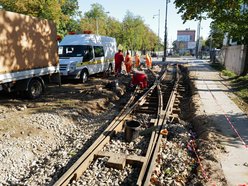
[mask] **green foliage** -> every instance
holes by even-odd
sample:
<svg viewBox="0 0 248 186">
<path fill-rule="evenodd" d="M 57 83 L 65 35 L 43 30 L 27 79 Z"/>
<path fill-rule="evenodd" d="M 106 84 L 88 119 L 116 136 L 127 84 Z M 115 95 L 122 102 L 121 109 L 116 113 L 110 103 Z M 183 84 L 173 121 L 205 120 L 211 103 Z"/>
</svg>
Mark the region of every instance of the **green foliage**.
<svg viewBox="0 0 248 186">
<path fill-rule="evenodd" d="M 19 13 L 45 19 L 52 20 L 57 24 L 57 29 L 59 34 L 64 35 L 69 31 L 71 31 L 71 29 L 78 29 L 78 25 L 77 21 L 73 19 L 73 16 L 77 16 L 81 14 L 78 10 L 78 4 L 77 0 L 59 0 L 61 1 L 55 0 L 15 0 L 17 1 L 9 0 L 0 0 L 0 4 L 4 10 L 11 11 Z"/>
<path fill-rule="evenodd" d="M 156 34 L 145 24 L 143 19 L 139 16 L 135 16 L 132 12 L 128 11 L 127 12 L 122 22 L 119 21 L 111 17 L 110 18 L 103 7 L 100 4 L 96 3 L 91 5 L 91 10 L 90 10 L 84 14 L 80 21 L 80 27 L 81 31 L 90 30 L 94 33 L 97 33 L 97 24 L 98 26 L 98 35 L 105 35 L 117 38 L 116 39 L 118 44 L 121 44 L 125 50 L 133 50 L 131 51 L 140 50 L 144 51 L 147 50 L 152 50 L 156 47 L 158 42 L 158 38 Z"/>
<path fill-rule="evenodd" d="M 136 16 L 132 13 L 128 11 L 123 21 L 121 22 L 112 17 L 109 17 L 103 6 L 97 3 L 91 4 L 91 9 L 82 16 L 80 10 L 79 12 L 78 0 L 14 0 L 0 0 L 0 6 L 2 6 L 2 9 L 46 19 L 53 20 L 57 25 L 57 30 L 58 34 L 62 36 L 66 35 L 70 31 L 80 32 L 87 31 L 92 31 L 93 33 L 97 33 L 97 27 L 98 29 L 98 35 L 107 35 L 116 38 L 118 44 L 120 44 L 127 50 L 140 50 L 144 51 L 149 50 L 154 50 L 158 45 L 158 36 L 146 25 L 145 25 L 144 21 L 140 16 Z M 75 18 L 80 18 L 79 21 Z"/>
<path fill-rule="evenodd" d="M 73 17 L 76 16 L 80 16 L 81 14 L 82 13 L 78 11 L 79 7 L 78 5 L 78 1 L 76 0 L 68 0 L 64 1 L 64 2 L 61 7 L 62 11 L 63 14 L 69 16 Z"/>
<path fill-rule="evenodd" d="M 143 22 L 142 18 L 138 16 L 139 17 L 134 16 L 131 12 L 127 12 L 122 24 L 123 28 L 122 32 L 123 38 L 123 45 L 124 45 L 126 49 L 136 50 L 140 48 L 142 43 L 141 37 L 138 37 L 143 33 L 139 31 L 142 31 Z M 139 30 L 140 28 L 141 30 Z"/>
<path fill-rule="evenodd" d="M 242 9 L 243 4 L 248 4 L 247 0 L 199 0 L 195 1 L 189 0 L 175 0 L 175 4 L 178 9 L 178 13 L 182 13 L 182 18 L 184 21 L 191 20 L 198 20 L 203 19 L 207 17 L 213 19 L 214 28 L 212 29 L 216 30 L 216 27 L 222 34 L 217 36 L 219 37 L 223 36 L 223 33 L 228 32 L 230 36 L 235 36 L 241 43 L 248 44 L 248 26 L 247 22 L 248 18 L 248 9 Z"/>
<path fill-rule="evenodd" d="M 225 76 L 228 76 L 229 78 L 233 78 L 237 76 L 234 72 L 227 70 L 222 70 L 222 74 Z"/>
<path fill-rule="evenodd" d="M 91 5 L 91 10 L 85 13 L 83 17 L 81 18 L 80 23 L 80 30 L 82 31 L 89 30 L 93 31 L 93 33 L 97 34 L 97 30 L 98 30 L 98 34 L 105 35 L 106 35 L 107 31 L 106 29 L 108 18 L 107 13 L 109 12 L 105 12 L 104 7 L 101 5 L 97 3 Z"/>
<path fill-rule="evenodd" d="M 118 43 L 122 43 L 122 33 L 121 31 L 122 27 L 122 23 L 115 19 L 111 17 L 108 17 L 107 20 L 106 24 L 104 26 L 105 32 L 106 34 L 104 35 L 110 36 L 116 38 L 117 42 Z"/>
<path fill-rule="evenodd" d="M 209 36 L 207 41 L 206 42 L 206 46 L 208 46 L 210 48 L 221 48 L 223 44 L 224 32 L 221 27 L 222 27 L 222 24 L 218 24 L 217 22 L 212 22 L 210 26 L 211 30 L 210 36 Z"/>
<path fill-rule="evenodd" d="M 220 71 L 223 76 L 226 76 L 230 79 L 235 79 L 236 82 L 240 80 L 242 80 L 242 82 L 245 78 L 243 80 L 243 77 L 246 77 L 247 79 L 248 76 L 242 76 L 238 77 L 235 73 L 231 71 L 226 69 L 222 64 L 218 63 L 214 63 L 210 64 L 211 67 L 218 71 Z"/>
<path fill-rule="evenodd" d="M 243 100 L 247 103 L 248 103 L 248 75 L 244 76 L 241 76 L 237 77 L 233 80 L 232 80 L 231 84 L 235 91 L 236 91 L 235 93 Z"/>
<path fill-rule="evenodd" d="M 4 10 L 11 11 L 28 15 L 32 16 L 46 19 L 53 20 L 56 22 L 58 22 L 60 18 L 61 12 L 62 14 L 60 5 L 57 1 L 53 0 L 48 1 L 42 0 L 32 0 L 34 1 L 26 0 L 18 0 L 14 1 L 8 0 L 1 0 L 0 3 L 2 6 Z"/>
<path fill-rule="evenodd" d="M 172 44 L 173 48 L 172 46 L 174 52 L 176 52 L 176 54 L 179 50 L 177 46 L 177 40 L 175 40 L 175 42 L 174 40 Z"/>
<path fill-rule="evenodd" d="M 96 19 L 99 18 L 103 19 L 107 17 L 107 15 L 105 11 L 103 6 L 97 3 L 95 3 L 91 5 L 91 10 L 85 13 L 85 17 L 88 18 L 92 18 Z"/>
<path fill-rule="evenodd" d="M 221 71 L 222 75 L 227 76 L 231 83 L 230 84 L 235 94 L 247 103 L 248 103 L 248 75 L 244 76 L 238 76 L 233 72 L 226 70 L 221 64 L 217 63 L 214 63 L 210 66 L 219 71 Z"/>
<path fill-rule="evenodd" d="M 242 87 L 241 86 L 239 92 L 237 92 L 237 95 L 243 99 L 247 104 L 248 102 L 248 88 Z"/>
<path fill-rule="evenodd" d="M 66 35 L 68 32 L 73 31 L 78 31 L 80 27 L 79 25 L 79 21 L 74 18 L 74 17 L 79 16 L 79 17 L 81 16 L 81 12 L 79 10 L 78 1 L 76 0 L 60 0 L 61 12 L 60 16 L 60 20 L 58 24 L 57 23 L 58 33 L 60 35 Z"/>
</svg>

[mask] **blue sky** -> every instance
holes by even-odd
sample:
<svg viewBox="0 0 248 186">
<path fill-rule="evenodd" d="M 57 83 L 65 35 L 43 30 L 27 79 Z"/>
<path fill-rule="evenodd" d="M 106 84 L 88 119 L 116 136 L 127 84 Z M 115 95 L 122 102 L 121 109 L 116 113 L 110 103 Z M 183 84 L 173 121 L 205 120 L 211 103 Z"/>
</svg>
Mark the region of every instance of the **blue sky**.
<svg viewBox="0 0 248 186">
<path fill-rule="evenodd" d="M 124 1 L 112 0 L 95 0 L 81 1 L 79 0 L 80 12 L 81 10 L 83 14 L 91 9 L 91 4 L 96 3 L 101 4 L 104 8 L 106 12 L 109 12 L 109 16 L 114 17 L 118 20 L 122 21 L 128 10 L 136 16 L 141 16 L 146 24 L 158 35 L 158 16 L 153 17 L 153 15 L 157 15 L 160 8 L 160 37 L 163 41 L 164 36 L 165 24 L 165 0 L 128 0 Z M 169 44 L 176 40 L 177 34 L 177 30 L 183 30 L 187 28 L 197 31 L 197 26 L 198 22 L 192 21 L 187 22 L 184 24 L 174 5 L 172 0 L 168 5 L 168 15 L 167 20 L 168 40 Z M 201 30 L 200 34 L 205 39 L 208 37 L 210 29 L 209 27 L 211 20 L 203 20 L 201 24 Z"/>
</svg>

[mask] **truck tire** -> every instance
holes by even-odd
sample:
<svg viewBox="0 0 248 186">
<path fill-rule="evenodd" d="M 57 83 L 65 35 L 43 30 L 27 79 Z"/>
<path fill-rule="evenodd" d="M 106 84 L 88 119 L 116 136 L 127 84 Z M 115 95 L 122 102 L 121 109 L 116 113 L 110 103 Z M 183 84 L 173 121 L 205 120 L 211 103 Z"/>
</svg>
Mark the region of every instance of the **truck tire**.
<svg viewBox="0 0 248 186">
<path fill-rule="evenodd" d="M 80 80 L 82 83 L 86 83 L 86 82 L 88 79 L 88 74 L 87 70 L 82 70 L 80 76 Z"/>
<path fill-rule="evenodd" d="M 38 79 L 33 79 L 29 82 L 28 87 L 27 93 L 29 98 L 31 99 L 35 99 L 41 96 L 44 90 L 44 88 L 42 82 Z"/>
</svg>

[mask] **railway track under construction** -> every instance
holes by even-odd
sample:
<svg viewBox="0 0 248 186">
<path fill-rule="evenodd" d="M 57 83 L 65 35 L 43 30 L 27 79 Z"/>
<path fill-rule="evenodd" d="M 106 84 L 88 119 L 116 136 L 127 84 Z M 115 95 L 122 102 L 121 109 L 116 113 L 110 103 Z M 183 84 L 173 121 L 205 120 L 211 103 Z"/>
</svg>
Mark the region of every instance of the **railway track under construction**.
<svg viewBox="0 0 248 186">
<path fill-rule="evenodd" d="M 58 179 L 54 185 L 58 186 L 63 185 L 69 185 L 76 182 L 82 178 L 85 172 L 90 169 L 92 164 L 100 159 L 104 159 L 104 166 L 114 169 L 122 170 L 128 167 L 135 169 L 135 175 L 128 179 L 129 181 L 129 185 L 150 185 L 151 176 L 155 168 L 155 163 L 158 149 L 162 138 L 166 138 L 168 132 L 166 129 L 166 125 L 173 120 L 179 120 L 178 115 L 180 111 L 179 107 L 180 99 L 180 91 L 184 91 L 179 82 L 181 77 L 179 65 L 169 65 L 162 69 L 159 75 L 156 75 L 153 71 L 154 81 L 149 87 L 149 88 L 142 90 L 137 87 L 127 103 L 121 111 L 103 132 L 95 141 L 75 163 Z M 84 182 L 88 185 L 90 183 Z"/>
</svg>

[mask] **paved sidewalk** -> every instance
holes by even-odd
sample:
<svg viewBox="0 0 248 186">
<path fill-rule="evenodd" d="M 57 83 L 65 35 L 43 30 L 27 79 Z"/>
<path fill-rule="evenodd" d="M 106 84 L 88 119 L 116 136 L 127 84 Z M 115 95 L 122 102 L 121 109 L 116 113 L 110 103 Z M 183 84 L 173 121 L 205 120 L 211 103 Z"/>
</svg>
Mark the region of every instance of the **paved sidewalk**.
<svg viewBox="0 0 248 186">
<path fill-rule="evenodd" d="M 248 147 L 245 147 L 245 144 L 248 145 L 248 118 L 236 105 L 227 95 L 228 89 L 221 83 L 222 79 L 219 77 L 218 72 L 212 69 L 207 62 L 201 61 L 193 61 L 190 66 L 190 70 L 196 78 L 195 82 L 196 88 L 200 96 L 201 100 L 202 108 L 205 112 L 207 116 L 211 117 L 213 121 L 217 126 L 217 127 L 226 138 L 220 139 L 225 148 L 228 153 L 222 154 L 221 157 L 221 163 L 223 170 L 225 176 L 227 180 L 229 186 L 239 186 L 248 185 Z"/>
</svg>

